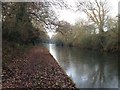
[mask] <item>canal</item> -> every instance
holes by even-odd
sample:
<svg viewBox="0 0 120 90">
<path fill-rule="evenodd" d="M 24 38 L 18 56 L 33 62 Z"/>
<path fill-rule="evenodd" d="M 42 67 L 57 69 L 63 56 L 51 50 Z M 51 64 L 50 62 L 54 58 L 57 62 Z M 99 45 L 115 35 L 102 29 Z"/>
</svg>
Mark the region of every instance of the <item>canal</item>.
<svg viewBox="0 0 120 90">
<path fill-rule="evenodd" d="M 87 50 L 83 50 L 79 48 L 73 47 L 69 47 L 57 46 L 54 44 L 44 44 L 44 46 L 48 48 L 49 51 L 53 56 L 59 64 L 64 70 L 69 77 L 71 77 L 71 78 L 76 85 L 77 88 L 118 88 L 118 55 L 113 53 L 114 54 L 107 53 L 103 53 L 95 51 Z"/>
</svg>

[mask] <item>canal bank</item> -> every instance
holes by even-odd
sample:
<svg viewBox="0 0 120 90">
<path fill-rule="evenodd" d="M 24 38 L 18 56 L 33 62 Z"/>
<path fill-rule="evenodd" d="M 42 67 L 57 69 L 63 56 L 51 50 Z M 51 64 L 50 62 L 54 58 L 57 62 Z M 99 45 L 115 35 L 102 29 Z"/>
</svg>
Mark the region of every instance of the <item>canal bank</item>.
<svg viewBox="0 0 120 90">
<path fill-rule="evenodd" d="M 31 49 L 25 53 L 24 57 L 22 57 L 18 59 L 14 60 L 6 67 L 8 68 L 3 68 L 2 86 L 3 90 L 5 88 L 71 88 L 75 89 L 75 85 L 72 81 L 63 70 L 56 61 L 46 48 L 39 46 L 35 46 L 35 47 Z"/>
</svg>

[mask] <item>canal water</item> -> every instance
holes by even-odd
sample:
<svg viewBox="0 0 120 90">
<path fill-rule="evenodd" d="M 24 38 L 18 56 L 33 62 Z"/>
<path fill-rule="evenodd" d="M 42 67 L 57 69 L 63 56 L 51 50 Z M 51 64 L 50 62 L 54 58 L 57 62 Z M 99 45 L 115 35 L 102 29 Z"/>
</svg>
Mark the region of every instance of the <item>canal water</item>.
<svg viewBox="0 0 120 90">
<path fill-rule="evenodd" d="M 116 54 L 112 54 L 104 53 L 88 50 L 82 50 L 78 48 L 74 47 L 67 47 L 57 46 L 54 44 L 44 44 L 48 49 L 49 51 L 53 56 L 59 64 L 64 70 L 69 77 L 71 77 L 71 78 L 76 85 L 77 88 L 118 88 L 118 55 Z"/>
</svg>

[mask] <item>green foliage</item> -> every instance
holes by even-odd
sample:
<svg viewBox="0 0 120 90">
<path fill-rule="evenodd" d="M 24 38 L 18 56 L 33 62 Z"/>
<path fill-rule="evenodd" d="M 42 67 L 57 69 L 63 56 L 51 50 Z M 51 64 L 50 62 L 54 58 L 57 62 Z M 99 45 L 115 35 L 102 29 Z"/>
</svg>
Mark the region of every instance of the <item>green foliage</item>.
<svg viewBox="0 0 120 90">
<path fill-rule="evenodd" d="M 65 27 L 60 28 L 63 33 L 64 34 L 59 34 L 59 33 L 53 38 L 57 38 L 53 40 L 56 40 L 56 43 L 60 43 L 59 42 L 65 45 L 72 46 L 77 46 L 81 48 L 85 48 L 90 49 L 102 51 L 108 51 L 112 52 L 119 51 L 118 48 L 119 48 L 118 43 L 118 32 L 117 21 L 113 19 L 110 19 L 108 22 L 108 27 L 107 25 L 108 31 L 105 32 L 101 34 L 102 33 L 96 33 L 95 28 L 95 26 L 87 24 L 84 24 L 76 23 L 76 25 L 72 26 L 68 26 L 72 28 L 71 30 L 66 28 L 67 27 L 63 28 Z M 67 32 L 63 32 L 65 31 L 67 31 Z"/>
</svg>

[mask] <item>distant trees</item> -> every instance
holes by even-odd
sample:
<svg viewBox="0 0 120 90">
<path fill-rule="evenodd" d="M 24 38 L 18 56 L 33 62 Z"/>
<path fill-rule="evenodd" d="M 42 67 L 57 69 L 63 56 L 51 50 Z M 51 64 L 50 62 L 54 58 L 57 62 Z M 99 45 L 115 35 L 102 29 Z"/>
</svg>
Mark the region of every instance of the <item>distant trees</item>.
<svg viewBox="0 0 120 90">
<path fill-rule="evenodd" d="M 107 31 L 104 31 L 104 34 L 102 35 L 95 31 L 96 27 L 88 22 L 82 21 L 76 22 L 76 24 L 75 25 L 71 25 L 68 23 L 64 21 L 61 21 L 61 25 L 63 25 L 63 27 L 58 27 L 58 30 L 56 31 L 60 31 L 53 37 L 53 39 L 56 43 L 57 44 L 61 45 L 76 46 L 81 47 L 79 48 L 90 49 L 104 51 L 109 51 L 111 52 L 118 51 L 118 32 L 117 19 L 115 18 L 111 18 L 107 21 L 106 25 Z M 104 37 L 103 41 L 102 41 L 99 39 L 103 36 Z M 102 46 L 101 44 L 102 42 Z"/>
<path fill-rule="evenodd" d="M 53 30 L 57 32 L 56 37 L 55 35 L 54 40 L 60 40 L 56 42 L 71 46 L 78 46 L 82 48 L 96 49 L 101 50 L 110 50 L 112 51 L 117 50 L 118 42 L 118 31 L 117 20 L 113 18 L 109 17 L 108 19 L 109 10 L 106 1 L 101 1 L 96 0 L 93 2 L 87 1 L 89 2 L 79 2 L 78 4 L 78 8 L 82 10 L 89 17 L 90 21 L 81 20 L 74 25 L 72 25 L 69 23 L 65 21 L 58 21 L 58 20 L 52 7 L 57 8 L 64 8 L 62 7 L 68 8 L 64 2 L 62 5 L 62 1 L 58 0 L 56 2 L 53 0 L 49 2 L 18 2 L 5 2 L 2 7 L 3 9 L 3 15 L 2 19 L 3 23 L 2 28 L 3 26 L 3 40 L 5 40 L 19 43 L 20 44 L 27 44 L 31 43 L 36 44 L 34 43 L 38 40 L 42 41 L 48 38 L 46 30 Z M 55 28 L 56 30 L 53 29 Z"/>
<path fill-rule="evenodd" d="M 59 25 L 56 30 L 57 34 L 55 37 L 56 37 L 58 43 L 65 42 L 67 43 L 65 43 L 66 45 L 69 44 L 71 42 L 71 38 L 70 38 L 72 35 L 72 26 L 70 25 L 71 24 L 65 21 L 59 21 L 58 24 Z M 54 39 L 55 39 L 55 38 L 54 37 Z"/>
</svg>

